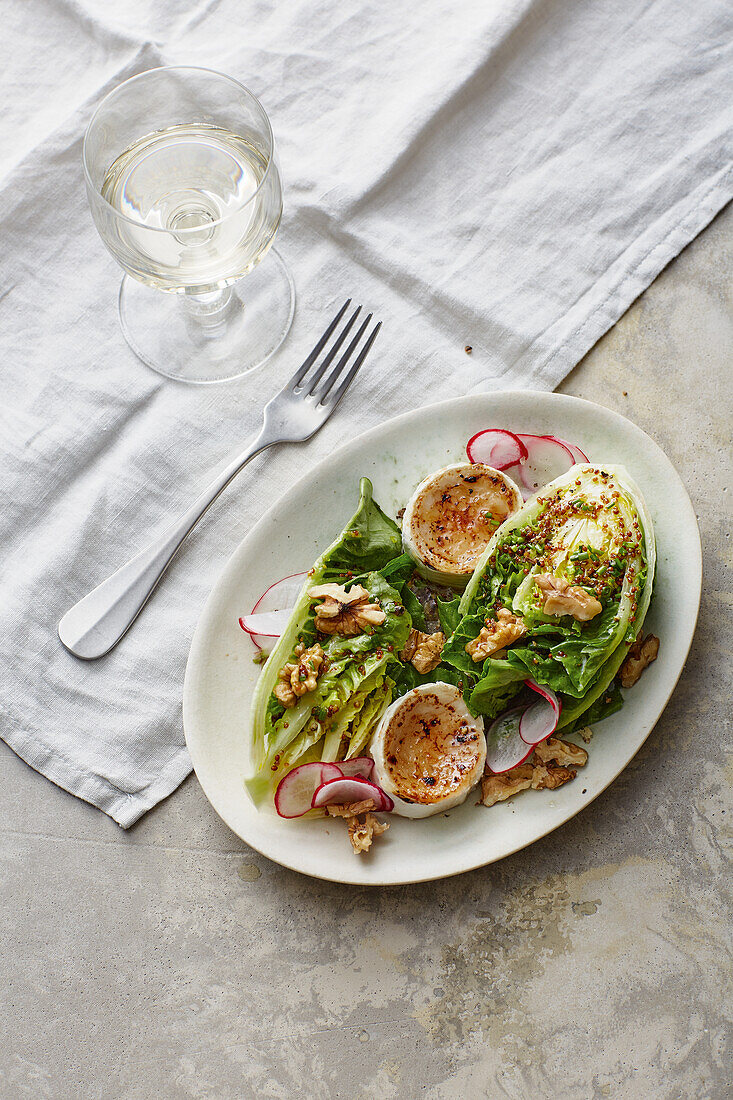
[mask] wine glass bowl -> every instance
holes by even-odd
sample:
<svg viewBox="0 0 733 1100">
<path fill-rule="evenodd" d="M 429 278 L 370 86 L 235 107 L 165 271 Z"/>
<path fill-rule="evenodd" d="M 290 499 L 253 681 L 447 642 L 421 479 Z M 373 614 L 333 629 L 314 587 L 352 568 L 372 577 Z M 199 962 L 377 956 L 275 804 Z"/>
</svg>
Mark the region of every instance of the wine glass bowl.
<svg viewBox="0 0 733 1100">
<path fill-rule="evenodd" d="M 259 100 L 237 81 L 209 70 L 186 67 L 152 69 L 132 78 L 109 93 L 93 115 L 84 140 L 83 161 L 92 218 L 105 245 L 126 273 L 120 293 L 120 318 L 126 338 L 140 358 L 162 374 L 188 381 L 218 381 L 244 374 L 270 357 L 289 329 L 294 303 L 292 281 L 277 253 L 257 276 L 251 274 L 270 250 L 282 216 L 282 188 L 271 126 Z"/>
</svg>

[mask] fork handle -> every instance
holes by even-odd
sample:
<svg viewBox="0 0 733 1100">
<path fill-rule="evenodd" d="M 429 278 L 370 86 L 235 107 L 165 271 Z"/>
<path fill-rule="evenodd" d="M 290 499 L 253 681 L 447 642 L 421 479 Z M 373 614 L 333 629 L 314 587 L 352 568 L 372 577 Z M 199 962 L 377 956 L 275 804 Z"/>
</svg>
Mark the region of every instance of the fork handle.
<svg viewBox="0 0 733 1100">
<path fill-rule="evenodd" d="M 156 587 L 181 545 L 208 509 L 230 482 L 252 458 L 276 442 L 263 426 L 260 433 L 242 454 L 217 476 L 173 526 L 99 585 L 65 614 L 58 624 L 59 638 L 66 649 L 78 658 L 91 660 L 104 656 L 117 644 L 130 627 Z"/>
</svg>

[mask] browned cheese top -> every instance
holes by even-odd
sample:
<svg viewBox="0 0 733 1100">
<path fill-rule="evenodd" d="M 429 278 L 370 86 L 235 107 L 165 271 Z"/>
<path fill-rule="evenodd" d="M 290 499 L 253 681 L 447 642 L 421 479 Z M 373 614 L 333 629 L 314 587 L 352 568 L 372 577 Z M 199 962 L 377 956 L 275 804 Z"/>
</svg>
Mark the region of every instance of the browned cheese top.
<svg viewBox="0 0 733 1100">
<path fill-rule="evenodd" d="M 472 464 L 461 468 L 427 485 L 416 499 L 412 513 L 411 534 L 420 557 L 429 566 L 443 572 L 465 575 L 472 573 L 478 559 L 501 523 L 516 509 L 516 496 L 501 475 L 482 464 Z"/>
<path fill-rule="evenodd" d="M 384 756 L 387 770 L 402 799 L 425 804 L 437 802 L 455 793 L 460 786 L 465 774 L 475 768 L 480 754 L 479 730 L 467 715 L 453 704 L 441 701 L 436 694 L 428 693 L 413 697 L 397 710 L 384 736 Z"/>
</svg>

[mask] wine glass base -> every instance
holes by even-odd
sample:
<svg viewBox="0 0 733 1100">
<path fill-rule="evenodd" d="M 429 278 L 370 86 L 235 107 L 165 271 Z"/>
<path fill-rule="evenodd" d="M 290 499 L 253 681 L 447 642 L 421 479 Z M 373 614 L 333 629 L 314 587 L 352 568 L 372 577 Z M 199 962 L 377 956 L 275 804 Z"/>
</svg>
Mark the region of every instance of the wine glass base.
<svg viewBox="0 0 733 1100">
<path fill-rule="evenodd" d="M 174 380 L 196 384 L 209 384 L 227 381 L 243 376 L 265 363 L 281 345 L 291 326 L 295 305 L 295 290 L 291 275 L 280 254 L 272 248 L 264 261 L 231 287 L 231 295 L 224 309 L 202 319 L 193 315 L 179 294 L 161 292 L 126 275 L 122 281 L 118 298 L 120 322 L 126 341 L 140 360 L 156 372 Z"/>
</svg>

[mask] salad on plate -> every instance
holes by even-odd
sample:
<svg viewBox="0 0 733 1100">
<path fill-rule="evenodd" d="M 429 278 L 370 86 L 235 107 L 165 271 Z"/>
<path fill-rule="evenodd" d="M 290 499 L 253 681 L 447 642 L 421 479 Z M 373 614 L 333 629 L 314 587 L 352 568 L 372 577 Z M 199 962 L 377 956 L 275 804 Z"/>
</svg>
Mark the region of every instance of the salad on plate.
<svg viewBox="0 0 733 1100">
<path fill-rule="evenodd" d="M 363 854 L 388 827 L 388 814 L 417 819 L 451 810 L 479 788 L 479 805 L 489 807 L 525 790 L 553 790 L 572 780 L 586 763 L 592 727 L 623 705 L 623 694 L 657 656 L 659 640 L 641 633 L 653 590 L 656 554 L 652 521 L 639 488 L 621 466 L 591 462 L 577 446 L 554 437 L 487 429 L 468 440 L 466 461 L 437 470 L 418 485 L 394 522 L 374 501 L 370 480 L 362 478 L 357 511 L 310 570 L 275 581 L 240 623 L 257 648 L 263 666 L 252 701 L 249 794 L 258 806 L 272 805 L 282 818 L 323 815 L 344 820 L 354 851 Z"/>
</svg>

